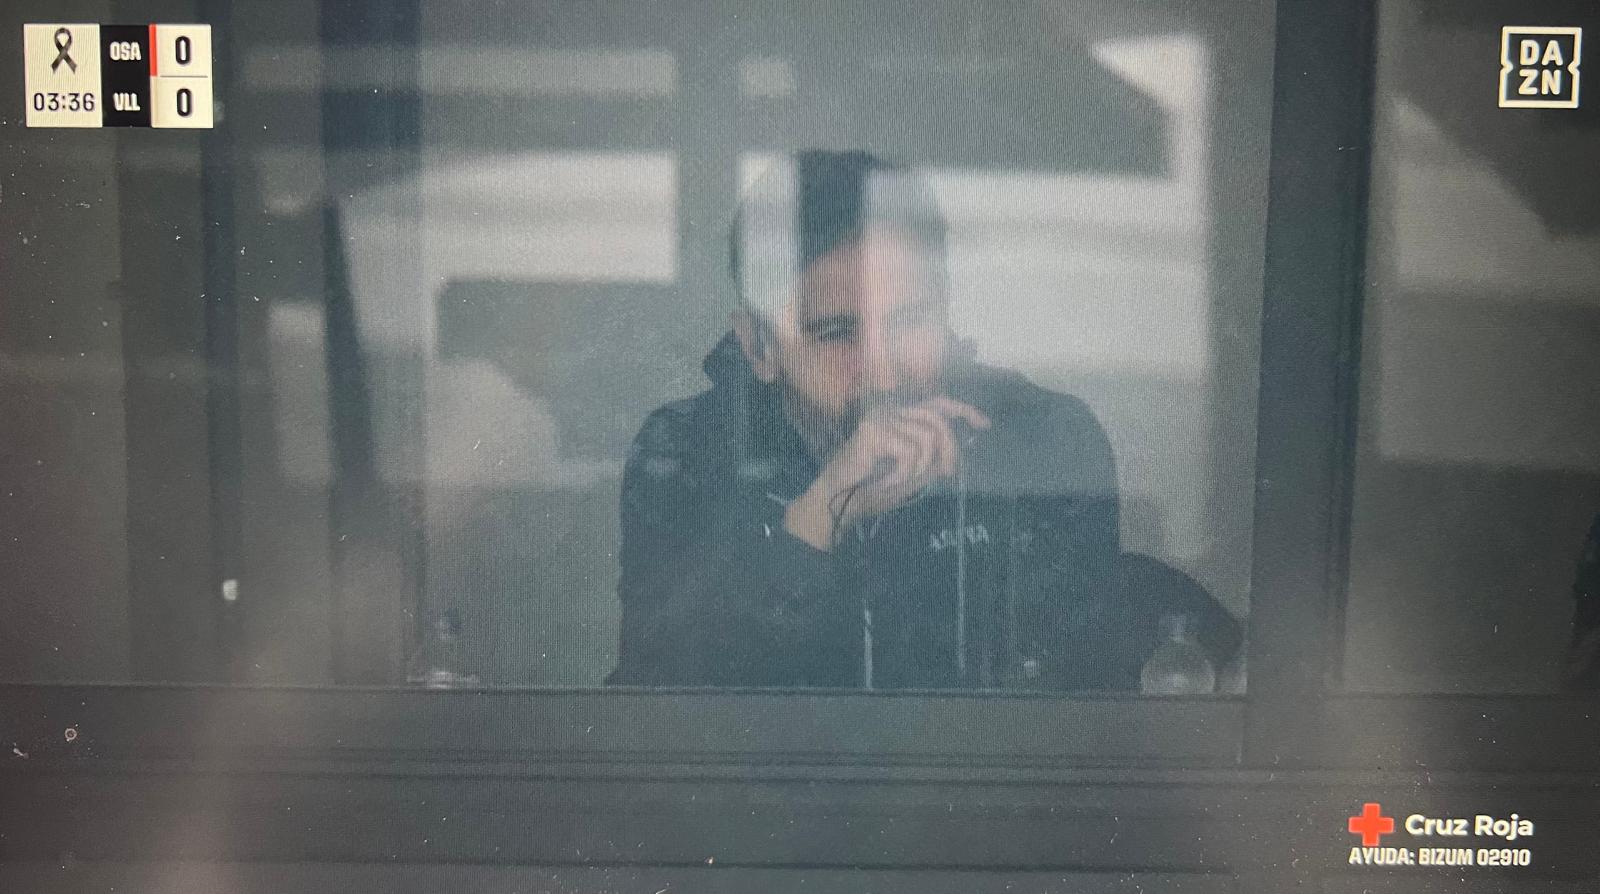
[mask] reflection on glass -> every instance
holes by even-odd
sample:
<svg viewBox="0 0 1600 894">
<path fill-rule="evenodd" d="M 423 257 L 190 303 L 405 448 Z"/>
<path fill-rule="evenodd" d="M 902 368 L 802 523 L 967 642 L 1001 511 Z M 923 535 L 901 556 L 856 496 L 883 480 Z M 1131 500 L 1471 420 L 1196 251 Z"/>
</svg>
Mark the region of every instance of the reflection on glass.
<svg viewBox="0 0 1600 894">
<path fill-rule="evenodd" d="M 1594 679 L 1594 599 L 1578 560 L 1600 502 L 1600 424 L 1594 382 L 1600 379 L 1600 298 L 1593 286 L 1600 277 L 1600 218 L 1585 193 L 1600 172 L 1600 144 L 1591 132 L 1561 130 L 1554 119 L 1514 119 L 1492 105 L 1479 109 L 1458 100 L 1474 88 L 1470 73 L 1425 61 L 1457 56 L 1467 35 L 1500 24 L 1484 11 L 1453 22 L 1432 22 L 1417 2 L 1384 3 L 1365 308 L 1343 680 L 1350 690 L 1379 692 L 1545 692 Z"/>
<path fill-rule="evenodd" d="M 653 411 L 632 446 L 622 492 L 621 655 L 610 682 L 637 685 L 929 688 L 1133 689 L 1159 630 L 1162 592 L 1122 586 L 1118 484 L 1110 443 L 1092 410 L 1079 399 L 1040 388 L 1011 370 L 980 363 L 951 326 L 946 221 L 928 182 L 915 171 L 861 152 L 806 151 L 774 162 L 749 185 L 733 222 L 730 265 L 738 293 L 732 330 L 703 361 L 711 389 Z M 1214 627 L 1233 628 L 1227 614 L 1201 591 L 1199 609 Z M 1211 691 L 1215 674 L 1207 668 L 1185 691 Z"/>
<path fill-rule="evenodd" d="M 9 678 L 211 680 L 240 683 L 591 686 L 605 683 L 1135 690 L 1165 614 L 1182 613 L 1230 691 L 1238 691 L 1242 619 L 1248 614 L 1265 89 L 1233 115 L 1250 133 L 1218 125 L 1226 79 L 1263 83 L 1271 31 L 1219 40 L 1189 7 L 1116 10 L 1056 3 L 993 19 L 952 8 L 909 30 L 886 8 L 819 16 L 614 4 L 601 16 L 554 15 L 549 7 L 428 2 L 406 23 L 236 10 L 226 147 L 34 145 L 41 191 L 76 211 L 31 233 L 19 288 L 56 299 L 0 337 L 8 407 L 26 418 L 53 386 L 69 397 L 17 441 L 24 460 L 3 482 L 35 507 L 4 533 L 29 547 L 0 582 L 25 596 L 0 666 Z M 791 597 L 738 603 L 752 588 L 698 579 L 767 532 L 799 565 L 770 564 Z M 881 444 L 862 448 L 862 432 L 924 422 L 938 449 L 895 497 Z M 704 443 L 686 454 L 650 452 L 664 413 L 738 394 L 770 397 L 671 433 Z M 808 186 L 841 159 L 894 159 L 838 194 L 833 223 L 803 220 Z M 781 518 L 821 479 L 847 486 L 791 527 Z M 844 607 L 796 637 L 783 614 L 814 610 L 823 590 Z M 171 300 L 122 302 L 113 284 L 133 270 Z M 55 263 L 68 236 L 106 246 L 91 264 Z M 734 225 L 776 183 L 780 199 L 760 225 Z M 761 520 L 726 508 L 759 489 Z M 837 469 L 858 450 L 869 460 L 852 480 Z M 644 498 L 647 481 L 686 492 Z"/>
</svg>

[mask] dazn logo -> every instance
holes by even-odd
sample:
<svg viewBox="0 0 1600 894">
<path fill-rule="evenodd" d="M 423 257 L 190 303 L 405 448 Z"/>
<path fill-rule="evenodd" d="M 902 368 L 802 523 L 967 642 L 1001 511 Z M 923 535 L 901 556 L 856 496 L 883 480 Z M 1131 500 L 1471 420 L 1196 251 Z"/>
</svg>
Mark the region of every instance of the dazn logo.
<svg viewBox="0 0 1600 894">
<path fill-rule="evenodd" d="M 1506 26 L 1502 30 L 1499 106 L 1503 108 L 1548 108 L 1575 109 L 1579 106 L 1582 41 L 1582 29 L 1575 27 Z"/>
</svg>

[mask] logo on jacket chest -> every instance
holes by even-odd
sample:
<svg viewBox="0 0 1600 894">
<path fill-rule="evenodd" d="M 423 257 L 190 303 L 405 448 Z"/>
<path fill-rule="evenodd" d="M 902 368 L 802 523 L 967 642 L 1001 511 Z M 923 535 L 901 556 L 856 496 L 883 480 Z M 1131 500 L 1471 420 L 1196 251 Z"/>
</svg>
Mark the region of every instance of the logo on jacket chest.
<svg viewBox="0 0 1600 894">
<path fill-rule="evenodd" d="M 954 528 L 946 528 L 931 532 L 928 536 L 928 545 L 930 550 L 937 552 L 956 547 L 963 537 L 969 547 L 986 546 L 993 542 L 988 528 L 982 522 L 962 527 L 959 532 Z"/>
</svg>

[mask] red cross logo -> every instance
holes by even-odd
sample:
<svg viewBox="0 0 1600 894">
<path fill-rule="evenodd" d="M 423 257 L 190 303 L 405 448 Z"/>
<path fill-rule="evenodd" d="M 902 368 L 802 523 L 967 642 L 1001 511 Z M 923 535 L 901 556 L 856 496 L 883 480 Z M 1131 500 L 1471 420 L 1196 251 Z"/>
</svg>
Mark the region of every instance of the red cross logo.
<svg viewBox="0 0 1600 894">
<path fill-rule="evenodd" d="M 1348 818 L 1348 832 L 1362 836 L 1362 847 L 1377 847 L 1380 843 L 1382 835 L 1395 832 L 1395 818 L 1382 816 L 1379 803 L 1367 802 L 1363 807 L 1361 814 Z"/>
</svg>

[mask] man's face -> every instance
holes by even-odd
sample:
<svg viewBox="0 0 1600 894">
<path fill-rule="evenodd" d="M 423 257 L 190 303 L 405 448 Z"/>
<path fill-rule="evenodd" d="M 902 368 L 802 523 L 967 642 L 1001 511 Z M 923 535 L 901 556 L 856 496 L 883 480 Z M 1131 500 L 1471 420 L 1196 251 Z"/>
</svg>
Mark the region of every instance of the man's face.
<svg viewBox="0 0 1600 894">
<path fill-rule="evenodd" d="M 817 259 L 803 272 L 795 299 L 769 319 L 767 356 L 755 364 L 763 379 L 782 386 L 789 414 L 816 451 L 827 454 L 852 434 L 863 411 L 877 402 L 911 403 L 939 392 L 951 342 L 943 262 L 918 243 L 890 229 L 875 227 Z"/>
</svg>

